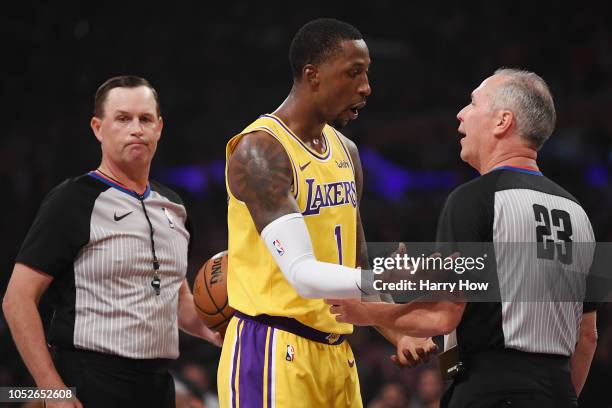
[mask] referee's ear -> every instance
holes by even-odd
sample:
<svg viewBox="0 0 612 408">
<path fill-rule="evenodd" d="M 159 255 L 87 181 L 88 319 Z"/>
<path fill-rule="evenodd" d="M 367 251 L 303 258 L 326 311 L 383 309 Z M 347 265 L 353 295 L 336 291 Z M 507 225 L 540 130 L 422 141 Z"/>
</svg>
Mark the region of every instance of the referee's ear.
<svg viewBox="0 0 612 408">
<path fill-rule="evenodd" d="M 506 110 L 499 110 L 496 114 L 494 131 L 494 135 L 499 137 L 503 136 L 508 133 L 511 128 L 514 124 L 515 120 L 513 112 Z"/>
<path fill-rule="evenodd" d="M 159 122 L 158 127 L 159 137 L 161 137 L 161 133 L 163 129 L 164 123 L 163 119 L 160 115 L 158 119 Z"/>
<path fill-rule="evenodd" d="M 101 118 L 99 118 L 95 116 L 93 116 L 90 122 L 90 126 L 95 136 L 98 140 L 100 142 L 102 142 L 102 137 L 100 132 L 101 124 Z"/>
</svg>

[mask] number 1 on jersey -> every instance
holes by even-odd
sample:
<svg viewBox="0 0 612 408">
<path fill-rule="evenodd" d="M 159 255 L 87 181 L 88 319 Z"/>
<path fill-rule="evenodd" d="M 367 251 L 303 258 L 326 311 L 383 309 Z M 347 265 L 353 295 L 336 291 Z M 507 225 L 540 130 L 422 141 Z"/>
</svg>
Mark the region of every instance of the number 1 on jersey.
<svg viewBox="0 0 612 408">
<path fill-rule="evenodd" d="M 334 229 L 334 234 L 335 236 L 338 249 L 338 265 L 342 265 L 343 258 L 342 253 L 342 242 L 341 229 L 341 225 L 336 225 Z"/>
</svg>

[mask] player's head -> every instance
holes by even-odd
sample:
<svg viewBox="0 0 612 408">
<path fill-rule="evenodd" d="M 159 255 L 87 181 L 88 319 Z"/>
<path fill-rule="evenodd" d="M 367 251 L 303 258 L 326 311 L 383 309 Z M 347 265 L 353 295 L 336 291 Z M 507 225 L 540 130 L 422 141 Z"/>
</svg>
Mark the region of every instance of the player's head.
<svg viewBox="0 0 612 408">
<path fill-rule="evenodd" d="M 365 106 L 365 101 L 371 92 L 368 77 L 368 69 L 370 64 L 369 51 L 361 33 L 350 24 L 331 18 L 321 18 L 310 22 L 299 29 L 292 41 L 289 52 L 289 58 L 294 81 L 294 87 L 300 87 L 308 92 L 318 111 L 324 120 L 335 127 L 342 128 L 350 121 L 357 118 L 359 109 Z"/>
<path fill-rule="evenodd" d="M 492 76 L 486 79 L 471 93 L 471 102 L 456 115 L 460 122 L 459 132 L 465 135 L 461 140 L 462 149 L 461 158 L 476 168 L 500 145 L 509 149 L 516 146 L 525 147 L 537 151 L 551 135 L 555 125 L 556 115 L 552 95 L 545 81 L 535 73 L 516 69 L 503 68 L 497 70 Z"/>
<path fill-rule="evenodd" d="M 103 156 L 117 165 L 140 166 L 149 164 L 154 156 L 163 125 L 157 92 L 146 79 L 134 76 L 120 76 L 109 79 L 100 86 L 95 94 L 94 113 L 90 124 L 97 138 L 101 144 Z"/>
</svg>

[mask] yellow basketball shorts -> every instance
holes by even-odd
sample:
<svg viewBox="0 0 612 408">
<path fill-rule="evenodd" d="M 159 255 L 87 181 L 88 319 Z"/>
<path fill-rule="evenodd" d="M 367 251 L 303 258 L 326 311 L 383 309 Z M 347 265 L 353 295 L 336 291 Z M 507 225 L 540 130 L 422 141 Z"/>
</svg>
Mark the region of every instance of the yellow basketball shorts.
<svg viewBox="0 0 612 408">
<path fill-rule="evenodd" d="M 229 323 L 224 340 L 218 371 L 218 388 L 220 407 L 225 408 L 265 408 L 302 407 L 306 408 L 349 407 L 362 407 L 359 382 L 354 356 L 348 342 L 338 335 L 331 335 L 317 331 L 289 318 L 266 316 L 251 317 L 237 312 Z"/>
</svg>

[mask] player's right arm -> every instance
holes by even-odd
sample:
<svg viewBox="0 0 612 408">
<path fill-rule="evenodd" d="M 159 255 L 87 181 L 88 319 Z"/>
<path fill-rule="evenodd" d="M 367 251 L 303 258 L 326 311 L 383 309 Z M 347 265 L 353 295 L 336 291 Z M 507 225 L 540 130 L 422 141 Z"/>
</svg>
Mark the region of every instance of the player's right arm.
<svg viewBox="0 0 612 408">
<path fill-rule="evenodd" d="M 245 134 L 237 145 L 229 158 L 228 169 L 228 184 L 233 195 L 246 204 L 257 229 L 259 233 L 271 222 L 285 215 L 300 212 L 297 204 L 291 193 L 292 180 L 293 180 L 290 160 L 281 144 L 270 135 L 262 131 Z"/>
<path fill-rule="evenodd" d="M 18 350 L 37 386 L 42 389 L 54 389 L 66 387 L 54 365 L 46 344 L 42 322 L 38 307 L 40 298 L 52 282 L 53 277 L 40 271 L 34 269 L 24 264 L 16 263 L 3 300 L 2 307 L 8 325 Z M 78 407 L 82 406 L 78 401 L 66 401 L 62 402 L 55 402 L 55 406 Z"/>
<path fill-rule="evenodd" d="M 307 298 L 357 298 L 362 295 L 360 270 L 336 264 L 317 261 L 313 252 L 311 239 L 297 203 L 292 195 L 292 173 L 291 162 L 281 143 L 268 133 L 260 131 L 244 135 L 238 143 L 231 155 L 228 164 L 228 184 L 232 194 L 246 204 L 257 229 L 283 274 L 300 295 Z"/>
</svg>

